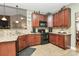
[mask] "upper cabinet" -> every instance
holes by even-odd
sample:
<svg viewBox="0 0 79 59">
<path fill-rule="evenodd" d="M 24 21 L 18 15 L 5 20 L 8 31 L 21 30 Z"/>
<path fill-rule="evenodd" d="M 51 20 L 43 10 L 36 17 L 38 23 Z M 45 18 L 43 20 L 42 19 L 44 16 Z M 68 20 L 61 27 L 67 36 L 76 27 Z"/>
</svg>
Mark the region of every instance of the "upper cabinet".
<svg viewBox="0 0 79 59">
<path fill-rule="evenodd" d="M 60 27 L 66 28 L 70 27 L 71 20 L 70 22 L 71 18 L 70 20 L 71 16 L 71 14 L 70 10 L 71 12 L 70 8 L 65 8 L 67 9 L 62 10 L 57 13 L 56 12 L 53 16 L 53 27 L 57 27 L 62 28 Z"/>
<path fill-rule="evenodd" d="M 32 27 L 39 27 L 39 15 L 35 13 L 33 13 L 32 16 Z"/>
<path fill-rule="evenodd" d="M 64 26 L 66 27 L 70 27 L 71 23 L 71 10 L 69 9 L 65 9 L 64 12 L 64 18 L 65 16 L 64 21 Z"/>
<path fill-rule="evenodd" d="M 36 13 L 32 13 L 32 27 L 34 28 L 39 27 L 40 21 L 47 21 L 47 18 L 46 17 L 48 16 Z"/>
<path fill-rule="evenodd" d="M 53 27 L 58 27 L 60 25 L 59 22 L 59 14 L 57 13 L 53 15 Z"/>
</svg>

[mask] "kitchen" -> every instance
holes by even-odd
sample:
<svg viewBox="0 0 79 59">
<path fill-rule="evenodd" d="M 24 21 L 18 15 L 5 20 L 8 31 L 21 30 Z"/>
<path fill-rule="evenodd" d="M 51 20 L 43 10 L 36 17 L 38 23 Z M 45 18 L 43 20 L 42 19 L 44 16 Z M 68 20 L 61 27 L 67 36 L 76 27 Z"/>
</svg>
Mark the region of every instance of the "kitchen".
<svg viewBox="0 0 79 59">
<path fill-rule="evenodd" d="M 75 30 L 71 28 L 73 28 L 72 23 L 73 21 L 71 19 L 73 10 L 72 12 L 72 8 L 73 9 L 72 5 L 77 5 L 75 4 L 58 3 L 58 4 L 57 3 L 39 4 L 25 4 L 27 3 L 23 4 L 24 8 L 25 7 L 29 5 L 30 6 L 34 5 L 35 7 L 35 5 L 39 6 L 39 5 L 41 6 L 37 9 L 41 10 L 42 9 L 38 9 L 42 6 L 44 7 L 41 8 L 45 7 L 43 5 L 45 5 L 49 7 L 49 6 L 53 6 L 52 9 L 56 8 L 55 9 L 55 11 L 54 9 L 52 14 L 52 12 L 48 12 L 42 13 L 45 11 L 41 12 L 43 11 L 38 11 L 26 9 L 23 9 L 22 6 L 22 4 L 16 4 L 8 3 L 4 4 L 0 4 L 0 20 L 1 18 L 0 25 L 0 56 L 17 56 L 15 55 L 21 56 L 20 53 L 21 52 L 28 49 L 30 47 L 37 47 L 36 49 L 31 52 L 33 53 L 39 46 L 43 47 L 41 46 L 45 46 L 48 48 L 46 49 L 51 49 L 46 46 L 52 46 L 51 45 L 56 47 L 56 48 L 61 50 L 61 49 L 65 51 L 69 50 L 70 52 L 72 49 L 74 53 L 75 47 L 75 43 L 76 39 L 71 39 L 73 38 L 75 34 L 71 32 L 73 31 L 71 30 Z M 4 17 L 8 19 L 7 22 L 2 20 L 2 17 Z M 56 9 L 57 5 L 59 5 L 60 5 L 60 8 L 59 6 L 56 12 Z M 48 55 L 55 55 L 53 54 L 49 54 L 45 53 Z M 41 50 L 38 51 L 44 50 L 41 48 L 40 48 Z M 9 6 L 12 5 L 14 6 Z M 41 54 L 36 54 L 39 55 Z M 27 53 L 26 51 L 25 53 Z M 41 55 L 43 55 L 42 53 Z"/>
</svg>

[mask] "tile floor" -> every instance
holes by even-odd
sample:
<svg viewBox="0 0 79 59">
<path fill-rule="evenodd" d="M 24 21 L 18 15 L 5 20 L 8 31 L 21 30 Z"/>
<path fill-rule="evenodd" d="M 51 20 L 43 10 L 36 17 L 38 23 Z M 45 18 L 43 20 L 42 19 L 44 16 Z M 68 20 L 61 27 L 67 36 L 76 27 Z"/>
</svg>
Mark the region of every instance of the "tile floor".
<svg viewBox="0 0 79 59">
<path fill-rule="evenodd" d="M 49 44 L 41 45 L 33 46 L 29 48 L 36 48 L 36 50 L 30 55 L 33 56 L 78 56 L 79 54 L 79 52 L 69 49 L 65 50 L 58 47 L 50 43 Z M 28 53 L 26 52 L 25 52 L 23 53 Z"/>
<path fill-rule="evenodd" d="M 35 52 L 33 52 L 32 56 L 78 56 L 79 54 L 79 53 L 75 51 L 70 49 L 64 50 L 50 43 L 49 44 L 41 45 L 30 47 L 32 48 L 36 48 Z"/>
</svg>

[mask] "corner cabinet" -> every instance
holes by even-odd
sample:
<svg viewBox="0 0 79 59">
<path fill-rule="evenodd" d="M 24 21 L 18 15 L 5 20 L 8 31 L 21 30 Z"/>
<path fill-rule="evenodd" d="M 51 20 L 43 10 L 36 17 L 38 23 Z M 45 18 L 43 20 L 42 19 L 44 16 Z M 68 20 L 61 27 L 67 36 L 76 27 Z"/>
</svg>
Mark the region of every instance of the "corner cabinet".
<svg viewBox="0 0 79 59">
<path fill-rule="evenodd" d="M 19 52 L 25 48 L 26 48 L 33 45 L 37 45 L 41 44 L 41 35 L 39 34 L 29 34 L 27 35 L 23 35 L 18 37 L 17 44 L 17 52 Z"/>
<path fill-rule="evenodd" d="M 71 35 L 67 35 L 55 34 L 49 34 L 49 42 L 55 45 L 64 49 L 66 49 L 70 48 L 70 46 L 71 42 L 70 44 L 71 39 Z"/>
<path fill-rule="evenodd" d="M 61 28 L 61 27 L 65 28 L 69 28 L 71 23 L 71 9 L 69 8 L 65 8 L 67 9 L 62 10 L 57 13 L 56 12 L 53 16 L 53 27 Z"/>
<path fill-rule="evenodd" d="M 22 50 L 27 47 L 28 47 L 27 36 L 28 35 L 21 35 L 23 36 L 19 36 L 17 40 L 17 52 L 21 51 Z"/>
<path fill-rule="evenodd" d="M 41 44 L 41 35 L 39 34 L 31 34 L 27 35 L 28 39 L 27 38 L 28 44 L 29 46 Z"/>
</svg>

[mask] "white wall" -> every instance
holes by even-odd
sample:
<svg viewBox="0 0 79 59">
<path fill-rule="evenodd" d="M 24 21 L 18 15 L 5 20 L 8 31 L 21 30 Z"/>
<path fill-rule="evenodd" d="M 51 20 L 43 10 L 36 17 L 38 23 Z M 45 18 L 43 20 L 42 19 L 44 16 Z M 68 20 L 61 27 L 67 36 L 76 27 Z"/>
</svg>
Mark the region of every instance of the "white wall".
<svg viewBox="0 0 79 59">
<path fill-rule="evenodd" d="M 76 46 L 76 33 L 75 20 L 76 20 L 75 17 L 75 13 L 78 12 L 79 12 L 79 4 L 78 3 L 74 3 L 67 6 L 67 7 L 71 8 L 71 35 L 72 33 L 71 38 L 71 44 L 72 48 L 75 48 Z"/>
</svg>

